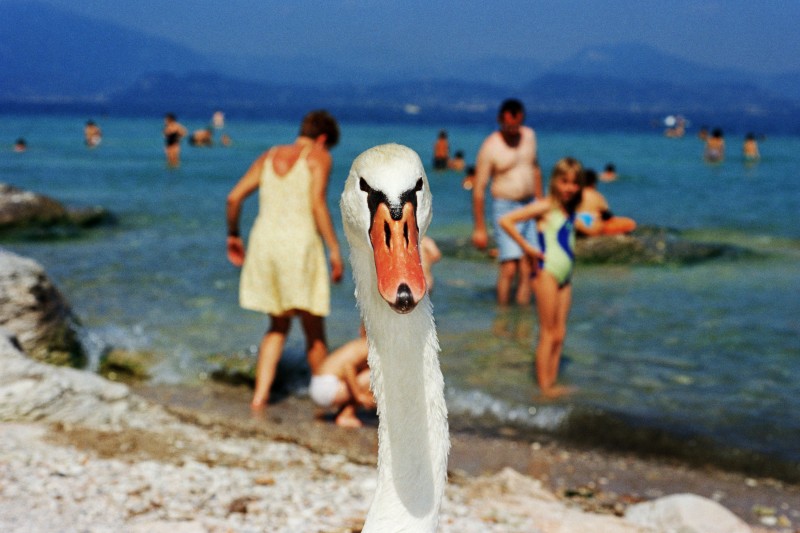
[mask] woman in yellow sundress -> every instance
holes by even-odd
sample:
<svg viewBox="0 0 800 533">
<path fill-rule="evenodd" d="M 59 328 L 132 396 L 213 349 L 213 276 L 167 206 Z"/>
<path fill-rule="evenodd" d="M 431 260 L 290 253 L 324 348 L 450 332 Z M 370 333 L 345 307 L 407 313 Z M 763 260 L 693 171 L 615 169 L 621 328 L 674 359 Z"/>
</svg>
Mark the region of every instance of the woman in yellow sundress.
<svg viewBox="0 0 800 533">
<path fill-rule="evenodd" d="M 336 120 L 326 111 L 312 111 L 303 119 L 299 136 L 293 144 L 275 146 L 260 156 L 230 192 L 227 199 L 227 256 L 233 264 L 242 267 L 240 286 L 240 304 L 243 308 L 266 313 L 270 318 L 270 325 L 259 346 L 255 389 L 251 404 L 254 409 L 267 406 L 271 386 L 293 316 L 299 316 L 306 336 L 308 362 L 313 375 L 327 354 L 324 321 L 330 310 L 330 286 L 323 242 L 327 245 L 331 268 L 330 277 L 335 282 L 342 280 L 343 268 L 339 245 L 327 206 L 326 193 L 332 162 L 330 151 L 338 142 L 339 130 Z M 239 218 L 243 201 L 255 190 L 259 191 L 259 210 L 248 239 L 247 254 L 239 230 Z"/>
</svg>

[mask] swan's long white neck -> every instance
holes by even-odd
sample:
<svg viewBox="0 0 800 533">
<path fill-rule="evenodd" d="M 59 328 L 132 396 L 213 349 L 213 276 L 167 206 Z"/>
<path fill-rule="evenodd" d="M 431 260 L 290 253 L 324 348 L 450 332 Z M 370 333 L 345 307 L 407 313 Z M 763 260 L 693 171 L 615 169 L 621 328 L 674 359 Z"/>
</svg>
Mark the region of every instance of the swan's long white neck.
<svg viewBox="0 0 800 533">
<path fill-rule="evenodd" d="M 351 260 L 356 279 L 357 297 L 367 332 L 372 385 L 378 406 L 379 427 L 378 485 L 363 531 L 436 531 L 439 508 L 445 485 L 449 444 L 447 414 L 443 391 L 443 379 L 438 360 L 439 346 L 428 295 L 409 314 L 399 314 L 392 310 L 376 289 L 375 269 L 369 250 L 352 248 Z"/>
<path fill-rule="evenodd" d="M 378 485 L 363 531 L 381 533 L 387 531 L 434 532 L 438 523 L 438 514 L 446 479 L 449 436 L 442 374 L 438 362 L 439 347 L 429 298 L 425 293 L 425 284 L 419 257 L 419 244 L 431 220 L 431 194 L 420 158 L 412 149 L 395 144 L 386 144 L 367 150 L 354 160 L 341 200 L 342 217 L 351 252 L 351 263 L 356 284 L 356 295 L 367 332 L 372 388 L 377 404 L 379 419 Z"/>
</svg>

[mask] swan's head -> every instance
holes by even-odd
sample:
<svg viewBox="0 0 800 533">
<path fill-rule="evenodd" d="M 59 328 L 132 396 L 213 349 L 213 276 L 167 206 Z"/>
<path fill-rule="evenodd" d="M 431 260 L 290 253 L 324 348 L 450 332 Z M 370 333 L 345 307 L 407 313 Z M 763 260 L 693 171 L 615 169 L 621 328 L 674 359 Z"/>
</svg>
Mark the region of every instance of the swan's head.
<svg viewBox="0 0 800 533">
<path fill-rule="evenodd" d="M 345 229 L 351 249 L 355 255 L 369 253 L 374 261 L 377 289 L 381 297 L 398 313 L 408 313 L 422 300 L 427 290 L 421 262 L 420 241 L 431 220 L 431 194 L 422 163 L 416 152 L 399 144 L 387 144 L 374 147 L 360 154 L 354 161 L 347 179 L 341 201 L 341 208 Z M 354 276 L 366 275 L 354 264 Z"/>
</svg>

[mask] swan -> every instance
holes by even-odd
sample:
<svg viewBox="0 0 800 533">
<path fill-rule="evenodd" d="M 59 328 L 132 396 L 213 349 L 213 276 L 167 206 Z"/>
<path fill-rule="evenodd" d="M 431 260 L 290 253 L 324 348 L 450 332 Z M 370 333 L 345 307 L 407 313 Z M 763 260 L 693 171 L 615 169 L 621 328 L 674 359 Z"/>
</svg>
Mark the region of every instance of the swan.
<svg viewBox="0 0 800 533">
<path fill-rule="evenodd" d="M 378 416 L 378 479 L 375 494 L 364 525 L 364 532 L 408 531 L 419 532 L 435 531 L 447 476 L 447 458 L 450 447 L 443 378 L 438 360 L 439 344 L 420 258 L 419 243 L 430 223 L 432 196 L 422 162 L 415 151 L 399 144 L 385 144 L 368 149 L 355 159 L 345 183 L 340 205 L 345 233 L 350 247 L 350 258 L 355 284 L 355 294 L 367 333 L 372 390 L 376 399 Z"/>
</svg>

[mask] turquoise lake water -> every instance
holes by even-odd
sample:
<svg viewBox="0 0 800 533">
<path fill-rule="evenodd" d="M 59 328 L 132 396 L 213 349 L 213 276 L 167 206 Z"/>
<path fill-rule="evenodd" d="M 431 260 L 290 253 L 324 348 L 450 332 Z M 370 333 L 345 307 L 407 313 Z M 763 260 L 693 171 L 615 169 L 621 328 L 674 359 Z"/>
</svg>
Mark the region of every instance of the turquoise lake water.
<svg viewBox="0 0 800 533">
<path fill-rule="evenodd" d="M 494 303 L 495 264 L 446 256 L 435 268 L 436 286 L 433 299 L 451 412 L 487 427 L 511 426 L 526 431 L 614 443 L 639 440 L 642 447 L 659 448 L 658 438 L 772 473 L 783 470 L 793 479 L 800 479 L 800 233 L 800 137 L 768 137 L 760 143 L 763 161 L 748 167 L 740 157 L 742 136 L 728 135 L 728 159 L 716 166 L 702 162 L 702 144 L 697 138 L 669 139 L 653 133 L 561 132 L 538 130 L 540 160 L 546 175 L 555 160 L 571 154 L 596 169 L 613 160 L 621 176 L 617 182 L 599 185 L 616 213 L 633 217 L 642 225 L 674 228 L 690 239 L 734 244 L 759 252 L 753 256 L 665 266 L 579 266 L 574 277 L 574 298 L 560 377 L 579 392 L 558 402 L 544 404 L 533 399 L 532 356 L 537 330 L 534 308 L 500 311 Z M 225 259 L 224 197 L 250 164 L 267 146 L 292 140 L 296 124 L 228 121 L 233 146 L 207 149 L 184 146 L 182 167 L 170 171 L 164 164 L 160 119 L 96 118 L 105 133 L 102 145 L 93 151 L 82 146 L 83 117 L 8 116 L 3 118 L 0 180 L 75 205 L 101 205 L 117 215 L 118 225 L 93 230 L 76 239 L 2 243 L 8 249 L 41 261 L 83 322 L 85 342 L 96 357 L 107 346 L 152 350 L 161 357 L 154 381 L 195 383 L 210 371 L 209 354 L 253 354 L 267 322 L 264 317 L 237 307 L 238 271 Z M 392 141 L 412 146 L 428 163 L 439 126 L 343 124 L 328 197 L 341 243 L 346 246 L 337 205 L 352 158 L 371 146 Z M 471 229 L 470 195 L 461 189 L 459 172 L 428 172 L 434 196 L 434 218 L 429 234 L 442 244 L 468 237 Z M 357 335 L 358 319 L 349 271 L 343 282 L 332 289 L 332 314 L 326 323 L 332 349 Z M 451 151 L 464 150 L 470 162 L 493 125 L 448 127 Z M 302 337 L 294 330 L 282 369 L 297 394 L 304 386 Z M 257 208 L 254 196 L 245 207 L 242 229 L 249 228 Z M 10 146 L 19 135 L 28 139 L 29 151 L 14 154 Z M 190 131 L 206 124 L 187 120 Z"/>
</svg>

